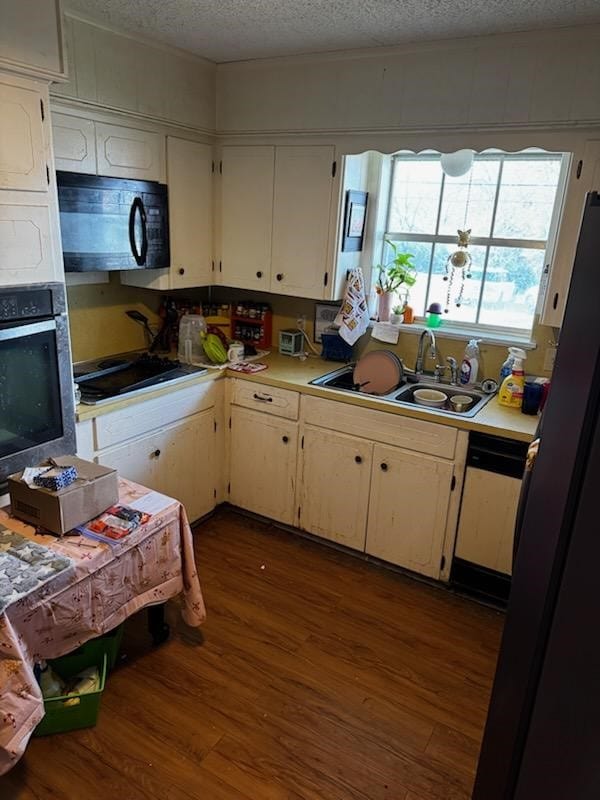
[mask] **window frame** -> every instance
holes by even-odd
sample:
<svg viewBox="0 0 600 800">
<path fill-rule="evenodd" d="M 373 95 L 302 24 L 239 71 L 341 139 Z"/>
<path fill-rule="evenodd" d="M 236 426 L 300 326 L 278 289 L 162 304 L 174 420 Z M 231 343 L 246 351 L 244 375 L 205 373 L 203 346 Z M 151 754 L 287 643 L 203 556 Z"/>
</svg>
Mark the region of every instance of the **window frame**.
<svg viewBox="0 0 600 800">
<path fill-rule="evenodd" d="M 475 160 L 501 160 L 496 184 L 490 228 L 494 229 L 505 161 L 561 160 L 554 204 L 548 228 L 548 239 L 524 239 L 489 236 L 483 237 L 471 237 L 470 244 L 486 247 L 486 254 L 482 272 L 481 283 L 476 312 L 476 321 L 480 314 L 483 298 L 490 251 L 490 247 L 509 247 L 544 251 L 544 265 L 538 287 L 538 294 L 530 328 L 519 328 L 448 319 L 444 321 L 444 331 L 488 334 L 496 338 L 504 334 L 516 341 L 531 342 L 537 316 L 542 308 L 546 290 L 551 257 L 555 247 L 560 218 L 564 202 L 572 156 L 572 152 L 531 149 L 515 152 L 493 149 L 475 153 Z M 399 151 L 390 155 L 390 175 L 385 214 L 384 234 L 381 240 L 381 264 L 384 259 L 387 246 L 385 240 L 426 243 L 432 245 L 427 276 L 426 300 L 429 292 L 436 244 L 456 244 L 458 237 L 439 233 L 446 176 L 442 169 L 442 174 L 434 234 L 414 233 L 392 231 L 389 226 L 394 188 L 394 173 L 396 163 L 402 159 L 439 161 L 441 152 L 425 150 L 419 153 L 412 151 Z M 425 319 L 419 315 L 416 320 Z"/>
</svg>

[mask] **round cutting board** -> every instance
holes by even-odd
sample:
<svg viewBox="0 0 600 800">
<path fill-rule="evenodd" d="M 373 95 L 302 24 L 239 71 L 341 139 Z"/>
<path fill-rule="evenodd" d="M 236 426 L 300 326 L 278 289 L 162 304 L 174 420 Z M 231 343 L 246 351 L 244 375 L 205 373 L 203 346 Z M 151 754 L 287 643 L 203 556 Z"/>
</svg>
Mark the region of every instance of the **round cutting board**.
<svg viewBox="0 0 600 800">
<path fill-rule="evenodd" d="M 356 363 L 353 373 L 353 382 L 361 392 L 376 395 L 384 395 L 394 390 L 401 382 L 403 378 L 403 366 L 399 358 L 389 350 L 380 349 L 368 353 Z"/>
</svg>

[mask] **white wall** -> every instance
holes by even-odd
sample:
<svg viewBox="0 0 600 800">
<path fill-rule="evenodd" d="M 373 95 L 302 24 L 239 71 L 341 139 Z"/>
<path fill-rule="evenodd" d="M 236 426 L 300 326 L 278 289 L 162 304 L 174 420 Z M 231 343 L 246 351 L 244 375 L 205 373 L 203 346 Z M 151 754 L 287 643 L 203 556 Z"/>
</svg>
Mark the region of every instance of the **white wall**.
<svg viewBox="0 0 600 800">
<path fill-rule="evenodd" d="M 210 133 L 215 131 L 215 78 L 216 68 L 213 63 L 173 49 L 151 44 L 133 37 L 116 33 L 65 14 L 65 35 L 69 68 L 69 83 L 52 86 L 52 97 L 84 102 L 103 109 L 122 111 L 159 121 L 167 121 Z"/>
<path fill-rule="evenodd" d="M 296 132 L 347 132 L 398 130 L 408 131 L 477 128 L 551 127 L 600 124 L 600 25 L 560 30 L 463 39 L 390 48 L 224 64 L 217 67 L 217 131 L 226 134 Z"/>
</svg>

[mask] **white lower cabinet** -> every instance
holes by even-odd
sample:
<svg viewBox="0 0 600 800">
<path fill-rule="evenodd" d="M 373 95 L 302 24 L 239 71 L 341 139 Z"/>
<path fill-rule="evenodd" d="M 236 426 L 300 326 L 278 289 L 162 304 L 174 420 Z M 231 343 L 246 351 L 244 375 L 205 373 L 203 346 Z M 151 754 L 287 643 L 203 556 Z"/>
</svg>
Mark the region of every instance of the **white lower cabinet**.
<svg viewBox="0 0 600 800">
<path fill-rule="evenodd" d="M 230 457 L 231 461 L 230 470 L 229 499 L 232 504 L 289 525 L 294 523 L 297 449 L 298 445 L 298 422 L 232 405 L 231 414 Z"/>
<path fill-rule="evenodd" d="M 455 555 L 464 560 L 504 574 L 512 574 L 512 569 L 514 534 L 518 504 L 522 483 L 519 479 L 485 470 L 469 467 L 466 472 L 456 544 Z"/>
<path fill-rule="evenodd" d="M 298 472 L 298 505 L 297 524 L 307 531 L 418 573 L 441 580 L 448 580 L 454 543 L 468 438 L 467 433 L 448 426 L 417 420 L 339 402 L 304 396 L 301 405 L 301 445 Z"/>
<path fill-rule="evenodd" d="M 373 444 L 363 439 L 307 425 L 304 429 L 299 483 L 298 520 L 299 527 L 316 535 L 355 549 L 364 550 L 370 487 Z"/>
<path fill-rule="evenodd" d="M 454 469 L 453 464 L 447 461 L 378 444 L 374 448 L 366 545 L 366 552 L 391 563 L 403 566 L 416 572 L 436 578 L 440 575 L 442 558 Z"/>
<path fill-rule="evenodd" d="M 215 488 L 214 415 L 212 410 L 207 410 L 182 422 L 139 438 L 120 446 L 103 451 L 97 455 L 96 460 L 107 466 L 115 467 L 120 475 L 150 488 L 164 493 L 181 501 L 185 507 L 189 520 L 193 521 L 210 512 L 215 506 L 214 494 Z"/>
<path fill-rule="evenodd" d="M 172 392 L 122 407 L 77 424 L 77 448 L 79 456 L 116 469 L 120 476 L 180 500 L 186 508 L 188 518 L 191 522 L 210 512 L 222 497 L 221 472 L 223 441 L 222 405 L 224 390 L 224 380 L 187 386 Z"/>
</svg>

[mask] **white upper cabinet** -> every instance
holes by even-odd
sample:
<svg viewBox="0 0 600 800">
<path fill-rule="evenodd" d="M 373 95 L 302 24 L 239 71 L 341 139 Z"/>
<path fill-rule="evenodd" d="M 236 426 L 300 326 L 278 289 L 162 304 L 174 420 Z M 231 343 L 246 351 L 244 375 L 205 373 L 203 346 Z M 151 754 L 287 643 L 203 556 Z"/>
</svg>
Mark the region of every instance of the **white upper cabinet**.
<svg viewBox="0 0 600 800">
<path fill-rule="evenodd" d="M 221 171 L 221 245 L 219 259 L 219 271 L 215 275 L 217 283 L 232 287 L 269 291 L 271 279 L 271 246 L 273 211 L 273 190 L 275 149 L 270 146 L 251 146 L 247 147 L 225 146 L 222 150 Z"/>
<path fill-rule="evenodd" d="M 26 86 L 7 76 L 0 78 L 0 189 L 4 189 L 47 192 L 48 184 L 43 119 L 43 94 L 35 85 Z"/>
<path fill-rule="evenodd" d="M 0 75 L 0 285 L 7 285 L 58 280 L 62 278 L 60 239 L 49 126 L 47 89 L 40 84 L 22 78 Z"/>
<path fill-rule="evenodd" d="M 170 268 L 158 270 L 134 270 L 121 272 L 121 283 L 163 291 L 175 289 L 204 286 L 212 283 L 213 249 L 213 151 L 211 146 L 175 137 L 167 137 L 167 180 L 169 196 Z"/>
<path fill-rule="evenodd" d="M 334 148 L 330 146 L 283 146 L 276 148 L 271 277 L 271 292 L 288 295 L 319 299 L 325 298 L 327 291 L 326 286 L 332 276 L 325 277 L 329 270 L 329 237 L 333 174 Z"/>
<path fill-rule="evenodd" d="M 322 299 L 331 295 L 330 254 L 329 255 L 334 148 L 329 146 L 225 146 L 222 151 L 221 174 L 221 250 L 216 280 L 224 285 L 303 297 Z"/>
<path fill-rule="evenodd" d="M 142 180 L 165 181 L 164 137 L 155 132 L 97 122 L 95 124 L 98 173 L 103 176 L 129 178 Z"/>
<path fill-rule="evenodd" d="M 11 193 L 11 200 L 0 193 L 0 285 L 13 285 L 57 280 L 59 276 L 53 244 L 53 216 L 49 207 L 42 197 L 38 198 L 33 194 L 28 198 Z M 29 204 L 20 203 L 24 199 L 29 199 Z"/>
<path fill-rule="evenodd" d="M 564 198 L 562 215 L 559 221 L 559 228 L 550 262 L 550 273 L 540 320 L 541 324 L 559 328 L 562 323 L 576 250 L 586 194 L 592 190 L 600 191 L 600 140 L 589 140 L 580 152 L 575 153 L 572 161 Z"/>
<path fill-rule="evenodd" d="M 21 74 L 48 80 L 64 78 L 67 73 L 63 49 L 62 20 L 60 0 L 47 0 L 43 2 L 29 3 L 22 0 L 0 0 L 0 67 Z"/>
<path fill-rule="evenodd" d="M 169 193 L 169 205 L 171 256 L 171 276 L 170 289 L 183 288 L 207 285 L 212 282 L 213 244 L 213 173 L 213 154 L 211 146 L 174 137 L 167 137 L 167 178 Z"/>
<path fill-rule="evenodd" d="M 60 113 L 52 112 L 52 123 L 55 164 L 57 170 L 96 175 L 97 171 L 95 126 L 92 120 Z"/>
</svg>

